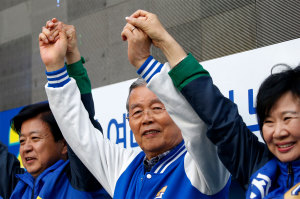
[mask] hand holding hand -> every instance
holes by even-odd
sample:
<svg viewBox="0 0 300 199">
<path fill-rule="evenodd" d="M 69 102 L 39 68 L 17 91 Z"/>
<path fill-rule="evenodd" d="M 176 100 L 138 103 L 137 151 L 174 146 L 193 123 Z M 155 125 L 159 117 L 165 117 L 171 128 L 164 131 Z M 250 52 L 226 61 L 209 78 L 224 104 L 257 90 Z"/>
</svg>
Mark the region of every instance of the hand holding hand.
<svg viewBox="0 0 300 199">
<path fill-rule="evenodd" d="M 186 57 L 186 54 L 182 47 L 178 44 L 174 38 L 170 35 L 162 25 L 155 14 L 142 10 L 138 10 L 129 17 L 126 18 L 127 22 L 135 27 L 137 27 L 148 35 L 152 41 L 152 42 L 156 47 L 160 48 L 166 57 L 171 67 L 173 67 L 177 65 L 180 61 Z"/>
<path fill-rule="evenodd" d="M 67 64 L 71 64 L 76 62 L 80 60 L 81 58 L 77 43 L 76 29 L 75 28 L 73 25 L 70 25 L 64 24 L 63 29 L 65 30 L 68 42 L 67 49 L 66 60 L 67 58 Z"/>
<path fill-rule="evenodd" d="M 67 50 L 66 56 L 67 64 L 71 64 L 76 62 L 80 60 L 81 58 L 77 43 L 76 28 L 72 25 L 65 24 L 61 22 L 63 27 L 63 31 L 65 31 L 67 38 L 68 41 Z M 59 36 L 57 34 L 57 26 L 59 22 L 56 18 L 52 18 L 54 19 L 47 21 L 46 26 L 46 30 L 42 32 L 47 36 L 47 37 L 50 42 L 55 42 Z"/>
<path fill-rule="evenodd" d="M 151 41 L 149 37 L 141 30 L 128 23 L 127 23 L 123 29 L 122 33 L 121 34 L 122 38 L 124 41 L 128 40 L 128 58 L 131 64 L 135 66 L 137 70 L 141 66 L 149 56 L 150 54 Z"/>
<path fill-rule="evenodd" d="M 63 24 L 60 22 L 58 22 L 56 29 L 51 31 L 45 27 L 42 28 L 42 33 L 39 34 L 39 40 L 40 54 L 43 62 L 46 66 L 46 70 L 48 71 L 52 71 L 57 70 L 63 67 L 64 65 L 64 58 L 66 54 L 67 48 L 67 38 L 65 32 L 64 30 L 63 32 Z"/>
<path fill-rule="evenodd" d="M 142 10 L 138 10 L 129 17 L 126 17 L 127 22 L 140 29 L 144 32 L 151 38 L 153 45 L 159 48 L 163 47 L 163 43 L 171 37 L 169 34 L 162 25 L 155 14 Z"/>
</svg>

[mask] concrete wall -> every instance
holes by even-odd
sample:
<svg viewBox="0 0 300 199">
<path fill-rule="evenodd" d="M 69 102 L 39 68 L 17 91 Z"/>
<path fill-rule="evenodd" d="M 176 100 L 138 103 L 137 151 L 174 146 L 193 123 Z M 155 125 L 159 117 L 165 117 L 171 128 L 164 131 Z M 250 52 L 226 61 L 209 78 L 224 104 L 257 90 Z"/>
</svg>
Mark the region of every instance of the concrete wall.
<svg viewBox="0 0 300 199">
<path fill-rule="evenodd" d="M 38 35 L 46 21 L 54 17 L 65 22 L 76 26 L 81 54 L 87 59 L 86 67 L 89 73 L 93 88 L 131 79 L 137 77 L 134 68 L 130 66 L 127 57 L 127 44 L 121 40 L 120 34 L 123 27 L 126 23 L 124 17 L 129 15 L 138 9 L 144 9 L 156 13 L 170 33 L 179 41 L 187 52 L 191 52 L 201 61 L 215 58 L 293 39 L 299 38 L 300 22 L 300 1 L 293 0 L 287 1 L 281 0 L 169 0 L 1 0 L 0 9 L 0 107 L 0 111 L 33 103 L 46 100 L 44 88 L 46 81 L 43 65 L 39 56 Z M 151 53 L 162 62 L 166 60 L 157 49 L 153 48 Z"/>
</svg>

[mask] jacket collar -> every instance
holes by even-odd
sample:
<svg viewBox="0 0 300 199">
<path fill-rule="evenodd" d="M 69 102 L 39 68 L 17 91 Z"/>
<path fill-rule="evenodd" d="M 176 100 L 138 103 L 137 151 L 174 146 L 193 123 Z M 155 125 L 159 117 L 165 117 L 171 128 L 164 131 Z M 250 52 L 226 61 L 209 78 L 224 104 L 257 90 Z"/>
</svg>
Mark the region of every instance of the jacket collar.
<svg viewBox="0 0 300 199">
<path fill-rule="evenodd" d="M 293 169 L 294 173 L 300 173 L 300 160 L 298 160 L 286 163 L 280 162 L 278 159 L 277 161 L 277 165 L 278 165 L 280 169 L 282 174 L 284 175 L 288 175 L 288 170 L 290 166 Z"/>
<path fill-rule="evenodd" d="M 35 179 L 30 173 L 26 172 L 23 174 L 16 174 L 17 179 L 18 178 L 26 184 L 32 188 L 34 187 L 34 184 L 38 184 L 44 177 L 45 176 L 54 171 L 58 168 L 61 167 L 62 170 L 69 162 L 69 160 L 66 161 L 62 160 L 58 160 L 57 162 L 45 170 Z"/>
<path fill-rule="evenodd" d="M 268 162 L 254 174 L 252 175 L 251 182 L 248 189 L 247 194 L 247 198 L 252 198 L 254 199 L 259 198 L 263 198 L 273 191 L 278 192 L 279 189 L 282 195 L 288 189 L 289 183 L 294 184 L 300 181 L 300 160 L 290 162 L 286 163 L 281 162 L 276 158 L 274 158 Z M 292 173 L 289 177 L 289 169 L 292 169 Z"/>
<path fill-rule="evenodd" d="M 182 141 L 182 142 L 172 149 L 171 150 L 168 154 L 159 160 L 157 164 L 155 164 L 151 170 L 151 172 L 153 172 L 157 174 L 160 173 L 160 174 L 164 173 L 165 170 L 174 162 L 182 156 L 184 156 L 187 150 L 186 149 L 184 143 L 184 141 Z"/>
</svg>

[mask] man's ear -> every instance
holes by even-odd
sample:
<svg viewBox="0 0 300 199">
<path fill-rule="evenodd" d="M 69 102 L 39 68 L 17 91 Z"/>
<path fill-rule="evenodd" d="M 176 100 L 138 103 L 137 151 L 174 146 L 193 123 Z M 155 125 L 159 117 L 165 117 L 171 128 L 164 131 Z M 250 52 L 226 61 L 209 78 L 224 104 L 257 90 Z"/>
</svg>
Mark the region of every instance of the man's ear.
<svg viewBox="0 0 300 199">
<path fill-rule="evenodd" d="M 62 157 L 64 157 L 65 161 L 66 160 L 68 156 L 67 155 L 68 150 L 67 147 L 67 143 L 64 138 L 63 140 L 62 138 L 61 143 L 63 146 L 61 153 Z"/>
</svg>

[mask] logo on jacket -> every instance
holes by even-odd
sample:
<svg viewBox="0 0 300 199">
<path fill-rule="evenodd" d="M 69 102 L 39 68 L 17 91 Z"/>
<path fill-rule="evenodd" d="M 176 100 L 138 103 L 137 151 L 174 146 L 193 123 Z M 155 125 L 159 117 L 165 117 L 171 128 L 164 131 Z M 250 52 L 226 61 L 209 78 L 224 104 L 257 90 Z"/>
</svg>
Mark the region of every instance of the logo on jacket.
<svg viewBox="0 0 300 199">
<path fill-rule="evenodd" d="M 290 189 L 289 191 L 284 194 L 284 199 L 299 199 L 300 197 L 300 183 L 297 184 Z"/>
<path fill-rule="evenodd" d="M 156 199 L 162 199 L 162 197 L 165 192 L 167 188 L 167 186 L 164 186 L 157 194 L 155 198 Z"/>
<path fill-rule="evenodd" d="M 250 198 L 253 199 L 259 198 L 263 198 L 268 194 L 270 186 L 271 186 L 271 179 L 267 176 L 260 173 L 258 173 L 258 175 L 252 180 L 251 187 L 251 191 Z"/>
</svg>

